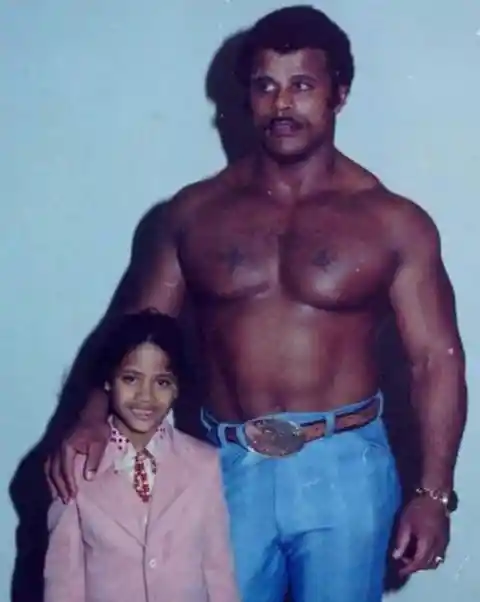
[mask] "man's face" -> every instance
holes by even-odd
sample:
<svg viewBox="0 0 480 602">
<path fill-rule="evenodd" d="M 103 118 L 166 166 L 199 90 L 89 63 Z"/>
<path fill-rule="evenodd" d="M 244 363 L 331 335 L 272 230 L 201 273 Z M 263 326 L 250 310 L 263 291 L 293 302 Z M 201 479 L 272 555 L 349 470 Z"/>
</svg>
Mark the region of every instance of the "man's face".
<svg viewBox="0 0 480 602">
<path fill-rule="evenodd" d="M 347 93 L 346 89 L 340 89 L 337 97 L 333 88 L 326 55 L 322 50 L 304 49 L 285 54 L 279 54 L 272 50 L 264 50 L 257 54 L 252 73 L 250 89 L 250 104 L 255 126 L 267 151 L 278 160 L 287 162 L 305 158 L 326 140 L 332 133 L 335 113 L 343 106 Z"/>
</svg>

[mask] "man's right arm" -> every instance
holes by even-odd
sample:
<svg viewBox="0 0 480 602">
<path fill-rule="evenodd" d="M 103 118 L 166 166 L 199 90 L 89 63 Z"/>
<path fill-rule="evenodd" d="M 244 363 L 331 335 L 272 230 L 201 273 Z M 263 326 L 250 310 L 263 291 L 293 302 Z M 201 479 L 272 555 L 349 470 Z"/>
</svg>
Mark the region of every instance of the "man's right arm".
<svg viewBox="0 0 480 602">
<path fill-rule="evenodd" d="M 151 222 L 136 235 L 132 248 L 131 259 L 123 286 L 128 289 L 123 296 L 124 300 L 116 309 L 121 313 L 132 313 L 150 308 L 173 317 L 177 316 L 182 306 L 184 294 L 184 282 L 177 252 L 178 246 L 179 221 L 175 199 L 160 206 L 155 207 L 151 213 Z M 86 404 L 81 416 L 81 422 L 88 424 L 104 422 L 107 412 L 106 396 L 101 392 L 93 392 Z"/>
<path fill-rule="evenodd" d="M 133 247 L 131 261 L 128 270 L 131 276 L 128 286 L 133 289 L 129 293 L 126 307 L 119 309 L 129 312 L 134 312 L 149 308 L 153 308 L 162 313 L 175 317 L 179 314 L 183 303 L 185 287 L 183 276 L 178 256 L 178 242 L 181 226 L 182 197 L 178 196 L 162 206 L 151 214 L 153 223 L 137 234 Z"/>
<path fill-rule="evenodd" d="M 178 237 L 180 229 L 180 214 L 182 199 L 173 199 L 158 212 L 154 211 L 155 222 L 146 229 L 145 240 L 139 239 L 134 247 L 128 273 L 127 285 L 130 289 L 126 297 L 127 303 L 118 309 L 122 312 L 135 312 L 143 309 L 152 308 L 174 317 L 178 315 L 183 304 L 185 285 L 178 257 Z M 107 397 L 104 391 L 98 390 L 92 393 L 85 406 L 79 423 L 68 439 L 64 441 L 59 451 L 47 462 L 47 476 L 51 487 L 65 502 L 75 496 L 77 491 L 73 470 L 75 456 L 79 453 L 86 454 L 84 473 L 86 479 L 92 478 L 97 469 L 108 439 L 108 428 L 106 424 L 108 409 Z"/>
</svg>

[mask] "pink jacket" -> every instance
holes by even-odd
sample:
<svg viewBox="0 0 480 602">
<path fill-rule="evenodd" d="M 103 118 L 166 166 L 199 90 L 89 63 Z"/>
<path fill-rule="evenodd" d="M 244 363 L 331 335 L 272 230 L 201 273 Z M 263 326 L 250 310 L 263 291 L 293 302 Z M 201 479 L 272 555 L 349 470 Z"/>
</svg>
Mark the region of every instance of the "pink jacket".
<svg viewBox="0 0 480 602">
<path fill-rule="evenodd" d="M 83 458 L 79 456 L 77 466 L 79 492 L 76 499 L 66 505 L 56 499 L 49 510 L 50 539 L 45 568 L 45 602 L 240 602 L 235 585 L 229 542 L 227 511 L 224 502 L 218 457 L 215 449 L 169 427 L 166 442 L 158 459 L 156 476 L 148 518 L 146 507 L 140 500 L 125 476 L 115 471 L 113 459 L 116 451 L 114 444 L 109 443 L 95 479 L 88 483 L 81 478 Z"/>
</svg>

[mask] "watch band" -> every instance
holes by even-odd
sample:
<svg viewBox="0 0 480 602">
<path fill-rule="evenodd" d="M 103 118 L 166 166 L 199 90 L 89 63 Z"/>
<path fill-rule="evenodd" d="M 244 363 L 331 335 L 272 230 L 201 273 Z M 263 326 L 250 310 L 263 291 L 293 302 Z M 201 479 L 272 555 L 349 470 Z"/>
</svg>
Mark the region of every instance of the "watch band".
<svg viewBox="0 0 480 602">
<path fill-rule="evenodd" d="M 448 514 L 456 510 L 457 504 L 457 497 L 455 491 L 449 492 L 444 491 L 437 489 L 433 489 L 425 487 L 417 487 L 415 490 L 415 496 L 426 496 L 433 500 L 442 504 L 445 510 Z"/>
</svg>

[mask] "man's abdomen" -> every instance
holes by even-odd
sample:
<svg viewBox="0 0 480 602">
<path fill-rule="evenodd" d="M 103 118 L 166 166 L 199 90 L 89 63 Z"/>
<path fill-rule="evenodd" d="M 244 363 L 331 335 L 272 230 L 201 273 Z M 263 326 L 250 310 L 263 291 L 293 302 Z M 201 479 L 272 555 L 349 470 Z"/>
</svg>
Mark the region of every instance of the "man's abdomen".
<svg viewBox="0 0 480 602">
<path fill-rule="evenodd" d="M 209 376 L 209 406 L 218 418 L 225 420 L 242 420 L 263 414 L 282 411 L 323 411 L 353 402 L 374 393 L 377 387 L 377 379 L 373 349 L 373 336 L 374 324 L 370 315 L 364 313 L 323 311 L 290 302 L 272 303 L 260 301 L 216 311 L 213 319 L 204 320 L 204 357 L 208 360 Z"/>
</svg>

